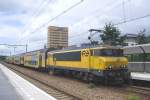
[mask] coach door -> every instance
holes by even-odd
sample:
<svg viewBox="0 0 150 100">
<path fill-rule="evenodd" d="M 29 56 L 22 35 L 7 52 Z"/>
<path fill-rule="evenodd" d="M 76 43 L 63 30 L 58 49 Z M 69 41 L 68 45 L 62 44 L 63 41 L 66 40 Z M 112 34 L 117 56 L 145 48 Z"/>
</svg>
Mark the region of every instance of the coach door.
<svg viewBox="0 0 150 100">
<path fill-rule="evenodd" d="M 40 60 L 41 64 L 41 67 L 45 67 L 45 53 L 41 53 L 41 62 Z"/>
<path fill-rule="evenodd" d="M 42 55 L 43 54 L 39 53 L 39 67 L 42 67 Z"/>
</svg>

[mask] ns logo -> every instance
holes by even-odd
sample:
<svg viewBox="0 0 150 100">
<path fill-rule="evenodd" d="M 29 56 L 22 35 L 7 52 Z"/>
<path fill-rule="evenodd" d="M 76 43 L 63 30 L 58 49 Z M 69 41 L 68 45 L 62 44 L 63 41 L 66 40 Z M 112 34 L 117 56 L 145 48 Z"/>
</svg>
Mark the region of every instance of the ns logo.
<svg viewBox="0 0 150 100">
<path fill-rule="evenodd" d="M 90 54 L 91 53 L 87 50 L 83 50 L 85 51 L 82 51 L 82 56 L 89 56 Z"/>
</svg>

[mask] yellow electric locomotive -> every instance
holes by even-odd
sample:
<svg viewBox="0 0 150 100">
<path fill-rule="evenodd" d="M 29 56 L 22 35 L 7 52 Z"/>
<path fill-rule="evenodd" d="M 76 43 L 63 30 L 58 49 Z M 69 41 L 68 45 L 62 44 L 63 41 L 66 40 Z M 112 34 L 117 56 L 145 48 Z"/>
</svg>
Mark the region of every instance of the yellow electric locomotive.
<svg viewBox="0 0 150 100">
<path fill-rule="evenodd" d="M 106 85 L 109 82 L 128 82 L 128 81 L 130 78 L 130 73 L 127 68 L 128 62 L 128 60 L 123 55 L 123 49 L 115 47 L 96 47 L 94 48 L 88 48 L 72 50 L 60 50 L 48 52 L 47 65 L 50 69 L 50 71 L 56 72 L 59 71 L 68 72 L 75 75 L 82 77 L 83 79 L 90 80 L 98 80 L 105 81 Z"/>
</svg>

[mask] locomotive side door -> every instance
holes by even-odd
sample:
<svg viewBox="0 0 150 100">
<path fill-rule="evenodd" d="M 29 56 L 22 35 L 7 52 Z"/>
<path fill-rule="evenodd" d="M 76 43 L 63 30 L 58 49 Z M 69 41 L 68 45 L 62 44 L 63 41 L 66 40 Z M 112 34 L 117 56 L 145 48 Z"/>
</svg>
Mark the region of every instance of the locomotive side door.
<svg viewBox="0 0 150 100">
<path fill-rule="evenodd" d="M 86 68 L 86 70 L 87 68 L 89 72 L 91 68 L 91 63 L 90 54 L 90 50 L 89 49 L 85 49 L 81 51 L 82 61 L 82 66 Z"/>
</svg>

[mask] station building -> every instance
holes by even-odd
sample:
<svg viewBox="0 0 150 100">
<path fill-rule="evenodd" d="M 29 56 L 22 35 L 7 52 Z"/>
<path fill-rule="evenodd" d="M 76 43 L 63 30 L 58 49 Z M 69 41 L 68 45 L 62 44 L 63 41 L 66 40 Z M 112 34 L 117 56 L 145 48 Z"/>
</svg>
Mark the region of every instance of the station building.
<svg viewBox="0 0 150 100">
<path fill-rule="evenodd" d="M 138 44 L 136 41 L 136 40 L 138 36 L 137 34 L 128 34 L 124 35 L 125 39 L 124 42 L 125 42 L 127 46 L 133 46 Z"/>
</svg>

